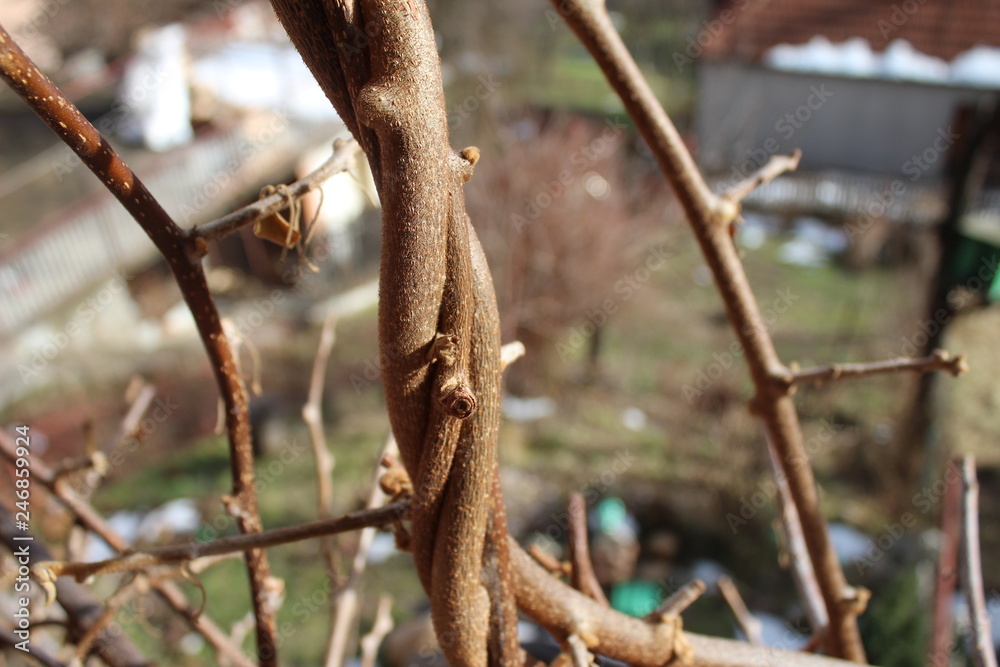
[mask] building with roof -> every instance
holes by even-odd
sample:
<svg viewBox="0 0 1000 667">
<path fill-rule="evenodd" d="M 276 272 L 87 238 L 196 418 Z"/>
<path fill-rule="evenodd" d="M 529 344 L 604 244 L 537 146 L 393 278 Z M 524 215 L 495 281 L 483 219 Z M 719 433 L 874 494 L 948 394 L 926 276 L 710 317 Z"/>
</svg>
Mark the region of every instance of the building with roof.
<svg viewBox="0 0 1000 667">
<path fill-rule="evenodd" d="M 975 114 L 996 104 L 1000 83 L 1000 3 L 977 0 L 946 2 L 939 0 L 734 0 L 719 3 L 685 55 L 698 63 L 699 90 L 696 127 L 701 165 L 724 184 L 739 180 L 761 166 L 772 155 L 800 148 L 803 154 L 799 173 L 761 189 L 747 205 L 817 214 L 843 222 L 867 214 L 897 222 L 934 223 L 943 217 L 949 177 Z"/>
</svg>

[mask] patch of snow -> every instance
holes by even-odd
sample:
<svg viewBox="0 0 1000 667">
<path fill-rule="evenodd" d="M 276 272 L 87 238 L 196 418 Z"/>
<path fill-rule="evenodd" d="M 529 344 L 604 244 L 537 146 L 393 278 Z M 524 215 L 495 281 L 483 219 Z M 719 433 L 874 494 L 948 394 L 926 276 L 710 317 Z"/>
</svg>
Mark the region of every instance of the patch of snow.
<svg viewBox="0 0 1000 667">
<path fill-rule="evenodd" d="M 190 499 L 177 499 L 168 502 L 148 513 L 141 521 L 138 527 L 138 538 L 142 541 L 148 543 L 155 543 L 168 542 L 176 536 L 193 534 L 201 522 L 201 516 L 194 501 Z"/>
<path fill-rule="evenodd" d="M 873 77 L 879 70 L 879 64 L 867 41 L 861 38 L 853 38 L 841 44 L 833 44 L 824 36 L 814 36 L 807 44 L 799 46 L 780 44 L 771 48 L 764 56 L 765 63 L 773 68 L 792 71 L 816 72 L 858 77 Z"/>
<path fill-rule="evenodd" d="M 978 46 L 960 54 L 952 61 L 950 71 L 950 79 L 951 83 L 992 88 L 1000 88 L 1000 48 L 984 46 Z"/>
<path fill-rule="evenodd" d="M 630 430 L 635 431 L 641 431 L 647 426 L 647 416 L 641 409 L 634 407 L 629 407 L 622 411 L 621 416 L 621 420 L 623 425 Z"/>
<path fill-rule="evenodd" d="M 880 58 L 880 72 L 885 78 L 933 82 L 943 82 L 949 78 L 949 64 L 942 59 L 924 54 L 916 50 L 907 40 L 897 39 L 888 46 Z"/>
<path fill-rule="evenodd" d="M 718 580 L 721 576 L 731 576 L 731 574 L 724 566 L 713 560 L 707 559 L 700 559 L 695 563 L 690 575 L 691 579 L 699 579 L 704 582 L 709 589 L 713 589 L 716 585 Z"/>
<path fill-rule="evenodd" d="M 761 638 L 765 646 L 775 647 L 787 650 L 798 650 L 808 642 L 809 637 L 795 629 L 789 621 L 768 613 L 756 611 L 753 616 L 761 622 Z"/>
<path fill-rule="evenodd" d="M 814 36 L 808 43 L 800 45 L 778 44 L 767 51 L 763 58 L 766 65 L 778 70 L 820 73 L 843 76 L 951 84 L 1000 89 L 1000 47 L 977 46 L 958 55 L 949 63 L 944 60 L 918 51 L 907 40 L 896 39 L 882 52 L 875 52 L 867 41 L 861 38 L 853 38 L 839 44 L 833 44 L 825 36 Z"/>
<path fill-rule="evenodd" d="M 551 397 L 521 398 L 510 395 L 504 395 L 502 401 L 502 411 L 504 416 L 512 421 L 521 422 L 534 421 L 548 417 L 554 414 L 557 406 L 555 401 Z"/>
<path fill-rule="evenodd" d="M 870 548 L 871 540 L 867 535 L 846 524 L 835 522 L 829 524 L 829 536 L 840 563 L 852 562 L 862 559 Z"/>
<path fill-rule="evenodd" d="M 779 248 L 779 258 L 783 263 L 802 266 L 813 267 L 824 266 L 830 258 L 844 251 L 847 244 L 847 240 L 842 229 L 832 227 L 815 218 L 803 217 L 796 219 L 793 230 L 793 238 Z"/>
<path fill-rule="evenodd" d="M 367 559 L 367 563 L 372 564 L 379 564 L 402 552 L 397 549 L 394 534 L 382 532 L 377 532 L 374 537 L 368 551 Z"/>
</svg>

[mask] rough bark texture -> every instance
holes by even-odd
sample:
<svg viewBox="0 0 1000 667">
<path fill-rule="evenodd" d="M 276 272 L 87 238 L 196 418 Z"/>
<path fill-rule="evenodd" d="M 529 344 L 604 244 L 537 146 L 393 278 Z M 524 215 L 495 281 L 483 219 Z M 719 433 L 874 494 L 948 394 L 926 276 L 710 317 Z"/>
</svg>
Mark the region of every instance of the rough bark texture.
<svg viewBox="0 0 1000 667">
<path fill-rule="evenodd" d="M 380 276 L 379 347 L 388 412 L 404 465 L 416 487 L 411 511 L 413 551 L 418 572 L 430 599 L 433 618 L 445 656 L 455 665 L 513 664 L 517 660 L 516 625 L 506 554 L 506 529 L 496 461 L 500 389 L 499 320 L 490 272 L 465 210 L 463 188 L 479 155 L 475 148 L 456 153 L 450 146 L 440 66 L 427 9 L 422 2 L 297 2 L 274 0 L 273 5 L 294 42 L 370 159 L 383 210 L 382 257 Z"/>
</svg>

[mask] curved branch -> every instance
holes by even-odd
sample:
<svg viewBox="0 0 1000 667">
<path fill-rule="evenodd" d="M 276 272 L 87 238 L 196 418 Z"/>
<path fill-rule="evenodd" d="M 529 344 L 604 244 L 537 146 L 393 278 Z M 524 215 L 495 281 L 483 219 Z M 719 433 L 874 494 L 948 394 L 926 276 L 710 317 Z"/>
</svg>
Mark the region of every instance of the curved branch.
<svg viewBox="0 0 1000 667">
<path fill-rule="evenodd" d="M 597 62 L 659 162 L 662 171 L 673 186 L 714 277 L 731 324 L 743 347 L 757 393 L 752 404 L 755 413 L 763 420 L 777 451 L 802 523 L 805 540 L 830 619 L 830 630 L 826 635 L 826 650 L 832 655 L 846 657 L 858 662 L 866 661 L 855 617 L 863 610 L 856 603 L 858 596 L 849 588 L 832 545 L 819 502 L 817 486 L 804 447 L 796 409 L 790 397 L 771 380 L 782 367 L 728 230 L 740 210 L 737 202 L 711 194 L 679 134 L 642 75 L 610 20 L 603 0 L 551 0 Z"/>
<path fill-rule="evenodd" d="M 961 354 L 953 357 L 945 350 L 935 350 L 931 356 L 920 358 L 896 358 L 876 362 L 858 363 L 839 363 L 798 370 L 791 370 L 779 377 L 780 381 L 790 387 L 810 383 L 820 384 L 831 381 L 882 374 L 892 374 L 904 371 L 919 373 L 926 373 L 936 371 L 946 371 L 956 377 L 968 371 L 968 366 L 965 356 Z"/>
<path fill-rule="evenodd" d="M 64 479 L 56 478 L 45 462 L 36 457 L 31 457 L 32 478 L 40 482 L 73 516 L 78 523 L 105 541 L 111 548 L 120 553 L 127 551 L 130 545 L 110 526 L 92 506 L 78 496 L 69 488 Z M 224 655 L 229 662 L 240 667 L 248 667 L 252 664 L 238 647 L 234 645 L 219 627 L 198 609 L 190 605 L 183 592 L 172 582 L 155 580 L 150 582 L 154 590 L 200 634 L 206 639 L 220 655 Z M 0 455 L 12 463 L 17 459 L 15 442 L 0 428 Z"/>
<path fill-rule="evenodd" d="M 206 241 L 179 228 L 141 181 L 97 130 L 47 77 L 32 62 L 0 25 L 0 76 L 59 137 L 101 181 L 143 229 L 167 262 L 194 319 L 224 403 L 229 444 L 233 492 L 230 504 L 242 534 L 259 532 L 262 528 L 254 485 L 253 455 L 248 412 L 248 397 L 236 361 L 208 287 L 201 260 L 207 248 Z M 247 552 L 246 558 L 257 625 L 257 643 L 262 665 L 276 665 L 276 609 L 267 559 L 262 551 Z"/>
<path fill-rule="evenodd" d="M 217 240 L 242 227 L 254 223 L 260 219 L 288 208 L 289 198 L 295 199 L 304 196 L 333 176 L 353 168 L 358 145 L 354 139 L 338 139 L 334 144 L 334 151 L 332 156 L 318 168 L 303 178 L 287 186 L 287 190 L 268 196 L 221 217 L 191 229 L 191 236 L 211 241 Z"/>
<path fill-rule="evenodd" d="M 659 667 L 669 664 L 684 664 L 719 667 L 744 667 L 748 665 L 767 665 L 771 667 L 842 667 L 849 664 L 840 660 L 767 647 L 756 647 L 745 643 L 681 632 L 680 618 L 675 618 L 665 622 L 651 622 L 608 609 L 585 595 L 566 586 L 532 559 L 515 541 L 511 539 L 510 548 L 519 608 L 561 641 L 574 634 L 582 638 L 590 651 L 632 664 L 645 667 Z"/>
<path fill-rule="evenodd" d="M 200 558 L 267 548 L 281 545 L 376 526 L 382 526 L 401 520 L 407 506 L 405 502 L 398 502 L 376 509 L 367 509 L 334 518 L 209 541 L 166 546 L 140 550 L 132 550 L 110 559 L 85 563 L 76 562 L 48 561 L 36 563 L 33 568 L 40 578 L 51 581 L 64 576 L 72 576 L 79 582 L 93 576 L 115 573 L 138 571 L 153 567 L 180 564 Z"/>
</svg>

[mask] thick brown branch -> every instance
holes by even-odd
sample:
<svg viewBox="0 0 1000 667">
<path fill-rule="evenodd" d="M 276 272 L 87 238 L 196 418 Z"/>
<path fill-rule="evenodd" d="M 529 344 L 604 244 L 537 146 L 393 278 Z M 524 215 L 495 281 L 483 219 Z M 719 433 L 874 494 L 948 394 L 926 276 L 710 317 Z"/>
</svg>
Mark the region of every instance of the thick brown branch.
<svg viewBox="0 0 1000 667">
<path fill-rule="evenodd" d="M 307 194 L 335 175 L 353 168 L 358 147 L 354 139 L 340 139 L 335 142 L 333 155 L 324 163 L 310 174 L 288 186 L 286 190 L 263 198 L 228 214 L 192 229 L 192 236 L 210 241 L 217 240 L 242 227 L 253 223 L 267 216 L 280 212 L 288 206 L 289 198 L 297 199 Z"/>
<path fill-rule="evenodd" d="M 42 73 L 0 25 L 0 76 L 73 151 L 125 208 L 150 238 L 169 265 L 196 324 L 224 403 L 233 481 L 232 507 L 241 533 L 255 533 L 262 529 L 254 485 L 253 455 L 249 423 L 247 393 L 234 356 L 209 290 L 201 262 L 207 245 L 205 241 L 179 228 L 144 185 L 96 129 L 49 79 Z M 263 666 L 276 665 L 276 608 L 267 559 L 262 551 L 250 551 L 246 558 L 257 625 L 258 652 Z"/>
<path fill-rule="evenodd" d="M 831 381 L 882 374 L 891 374 L 906 371 L 917 373 L 924 373 L 936 371 L 945 371 L 957 376 L 968 371 L 965 355 L 952 356 L 945 350 L 936 350 L 931 356 L 922 358 L 897 358 L 877 362 L 832 364 L 800 370 L 791 370 L 779 376 L 779 381 L 789 386 L 813 383 L 819 384 Z"/>
<path fill-rule="evenodd" d="M 962 515 L 962 556 L 960 570 L 962 587 L 968 606 L 972 644 L 972 659 L 976 667 L 997 667 L 996 655 L 991 641 L 990 618 L 985 603 L 980 550 L 979 527 L 979 487 L 976 474 L 975 459 L 971 454 L 960 458 L 959 466 L 962 472 L 963 486 Z"/>
<path fill-rule="evenodd" d="M 510 548 L 519 607 L 561 641 L 574 633 L 583 639 L 590 651 L 642 667 L 661 667 L 668 664 L 683 664 L 720 667 L 742 667 L 761 664 L 771 667 L 835 667 L 849 664 L 839 660 L 766 647 L 754 647 L 742 642 L 713 638 L 687 633 L 681 634 L 679 619 L 652 622 L 628 616 L 602 606 L 595 601 L 563 584 L 532 559 L 515 541 L 510 540 Z"/>
<path fill-rule="evenodd" d="M 797 412 L 789 396 L 772 385 L 771 377 L 781 365 L 729 233 L 729 225 L 739 213 L 738 203 L 711 194 L 674 126 L 652 92 L 613 25 L 602 0 L 552 0 L 554 4 L 600 66 L 657 159 L 664 174 L 672 184 L 713 274 L 732 326 L 743 347 L 757 393 L 752 407 L 765 423 L 780 457 L 803 527 L 805 539 L 829 615 L 831 631 L 826 634 L 826 648 L 829 654 L 864 663 L 865 659 L 856 620 L 861 610 L 849 588 L 832 546 L 820 506 L 815 479 L 804 448 Z"/>
<path fill-rule="evenodd" d="M 355 530 L 372 526 L 381 526 L 400 521 L 406 509 L 406 503 L 398 502 L 376 509 L 363 510 L 335 518 L 203 542 L 197 542 L 131 551 L 110 559 L 87 563 L 51 561 L 36 563 L 34 569 L 41 579 L 45 573 L 50 581 L 63 576 L 71 576 L 82 582 L 92 576 L 121 572 L 138 571 L 154 567 L 179 564 L 199 558 L 266 548 Z"/>
</svg>

